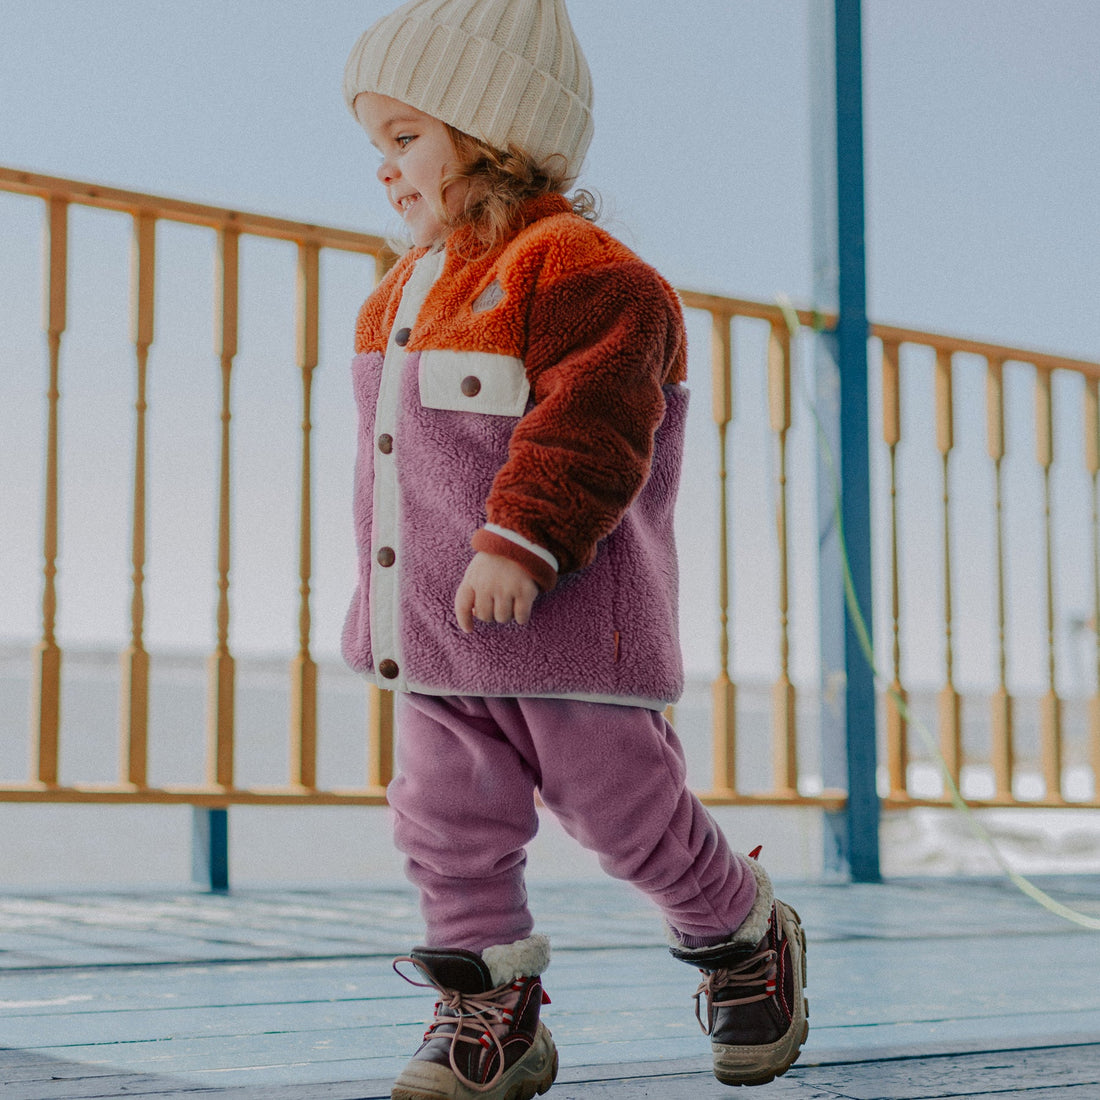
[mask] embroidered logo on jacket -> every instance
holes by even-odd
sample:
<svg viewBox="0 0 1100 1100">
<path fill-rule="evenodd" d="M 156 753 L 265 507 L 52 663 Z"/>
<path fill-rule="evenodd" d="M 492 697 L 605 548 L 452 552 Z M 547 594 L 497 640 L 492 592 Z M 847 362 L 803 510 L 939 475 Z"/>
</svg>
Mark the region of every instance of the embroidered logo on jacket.
<svg viewBox="0 0 1100 1100">
<path fill-rule="evenodd" d="M 478 296 L 471 305 L 471 312 L 476 313 L 487 312 L 501 303 L 505 295 L 499 281 L 494 280 Z"/>
</svg>

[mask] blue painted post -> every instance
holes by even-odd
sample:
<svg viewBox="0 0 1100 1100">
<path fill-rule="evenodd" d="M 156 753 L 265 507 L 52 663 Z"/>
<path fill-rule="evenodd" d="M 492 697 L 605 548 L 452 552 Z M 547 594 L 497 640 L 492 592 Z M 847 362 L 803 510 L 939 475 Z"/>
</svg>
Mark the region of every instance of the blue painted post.
<svg viewBox="0 0 1100 1100">
<path fill-rule="evenodd" d="M 864 239 L 861 0 L 819 0 L 813 9 L 814 219 L 815 299 L 820 308 L 838 311 L 836 332 L 820 335 L 815 350 L 816 396 L 824 433 L 839 468 L 844 543 L 854 588 L 867 628 L 871 630 L 871 556 L 866 291 Z M 847 786 L 849 803 L 843 813 L 826 815 L 825 867 L 860 882 L 880 881 L 875 694 L 873 674 L 863 652 L 852 619 L 844 607 L 843 566 L 839 531 L 835 523 L 832 472 L 820 463 L 818 494 L 823 777 L 826 784 Z"/>
<path fill-rule="evenodd" d="M 835 0 L 839 307 L 837 341 L 840 370 L 842 516 L 853 588 L 869 634 L 872 630 L 870 489 L 866 296 L 861 14 L 861 0 Z M 849 860 L 853 881 L 867 882 L 880 880 L 875 693 L 872 669 L 862 649 L 850 614 L 845 621 Z"/>
<path fill-rule="evenodd" d="M 192 827 L 192 880 L 215 893 L 227 893 L 229 886 L 228 839 L 228 812 L 226 808 L 212 808 L 194 805 Z"/>
</svg>

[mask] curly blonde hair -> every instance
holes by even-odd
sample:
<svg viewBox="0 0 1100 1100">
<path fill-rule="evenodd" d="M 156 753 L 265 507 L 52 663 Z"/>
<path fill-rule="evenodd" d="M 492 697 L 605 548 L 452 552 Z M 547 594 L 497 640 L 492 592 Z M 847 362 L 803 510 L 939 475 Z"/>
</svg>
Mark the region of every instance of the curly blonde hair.
<svg viewBox="0 0 1100 1100">
<path fill-rule="evenodd" d="M 466 183 L 467 189 L 463 211 L 450 220 L 449 228 L 470 230 L 462 247 L 475 255 L 482 255 L 503 243 L 512 232 L 523 206 L 531 199 L 554 194 L 565 194 L 573 180 L 564 175 L 565 158 L 555 156 L 541 163 L 514 145 L 505 151 L 496 149 L 445 123 L 458 157 L 458 167 L 443 178 L 441 193 L 453 183 Z M 599 198 L 588 189 L 577 189 L 570 198 L 573 212 L 589 221 L 595 221 L 599 215 Z"/>
</svg>

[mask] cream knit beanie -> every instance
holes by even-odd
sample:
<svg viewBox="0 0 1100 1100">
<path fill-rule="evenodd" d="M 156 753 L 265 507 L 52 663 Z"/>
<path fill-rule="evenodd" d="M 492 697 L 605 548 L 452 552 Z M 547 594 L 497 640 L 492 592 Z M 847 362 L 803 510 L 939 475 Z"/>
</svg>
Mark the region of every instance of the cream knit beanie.
<svg viewBox="0 0 1100 1100">
<path fill-rule="evenodd" d="M 591 75 L 562 0 L 410 0 L 365 31 L 352 50 L 345 69 L 344 97 L 353 114 L 356 95 L 372 91 L 400 100 L 498 149 L 517 146 L 541 162 L 557 154 L 565 159 L 567 178 L 577 176 L 593 134 Z"/>
</svg>

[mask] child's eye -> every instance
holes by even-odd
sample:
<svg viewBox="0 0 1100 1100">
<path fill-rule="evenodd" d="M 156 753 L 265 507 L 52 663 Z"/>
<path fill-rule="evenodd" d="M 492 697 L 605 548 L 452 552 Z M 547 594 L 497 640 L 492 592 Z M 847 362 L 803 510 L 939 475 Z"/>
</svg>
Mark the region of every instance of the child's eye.
<svg viewBox="0 0 1100 1100">
<path fill-rule="evenodd" d="M 403 149 L 414 140 L 415 135 L 405 134 L 401 134 L 394 139 L 399 148 Z"/>
</svg>

